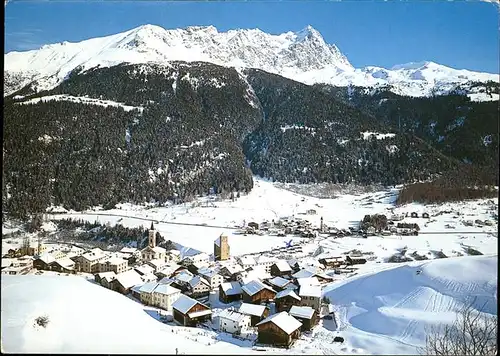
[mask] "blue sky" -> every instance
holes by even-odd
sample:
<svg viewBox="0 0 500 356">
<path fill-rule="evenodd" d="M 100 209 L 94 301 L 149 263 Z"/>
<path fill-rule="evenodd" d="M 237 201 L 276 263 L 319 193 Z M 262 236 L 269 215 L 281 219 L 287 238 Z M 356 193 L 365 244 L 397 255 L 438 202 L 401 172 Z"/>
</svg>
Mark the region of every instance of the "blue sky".
<svg viewBox="0 0 500 356">
<path fill-rule="evenodd" d="M 44 44 L 66 41 L 74 42 L 89 38 L 122 32 L 144 24 L 153 24 L 168 28 L 186 27 L 192 25 L 213 25 L 221 31 L 238 28 L 259 28 L 264 31 L 276 34 L 288 31 L 297 31 L 310 24 L 320 32 L 327 42 L 336 44 L 355 67 L 374 65 L 388 68 L 396 64 L 429 60 L 456 68 L 499 73 L 499 9 L 495 4 L 478 2 L 450 2 L 354 1 L 332 2 L 312 0 L 300 1 L 193 2 L 139 1 L 32 1 L 10 0 L 5 9 L 5 53 L 14 50 L 20 51 L 38 48 Z"/>
</svg>

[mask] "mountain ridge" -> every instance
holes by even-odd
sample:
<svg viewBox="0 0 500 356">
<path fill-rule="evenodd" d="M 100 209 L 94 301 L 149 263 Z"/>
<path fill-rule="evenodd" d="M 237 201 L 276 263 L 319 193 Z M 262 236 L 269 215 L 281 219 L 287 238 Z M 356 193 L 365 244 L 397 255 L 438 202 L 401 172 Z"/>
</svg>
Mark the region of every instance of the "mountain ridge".
<svg viewBox="0 0 500 356">
<path fill-rule="evenodd" d="M 123 63 L 133 64 L 155 62 L 161 63 L 178 60 L 192 62 L 201 61 L 238 69 L 256 68 L 310 85 L 320 83 L 341 86 L 388 87 L 397 94 L 412 96 L 427 96 L 447 93 L 468 82 L 499 82 L 498 75 L 455 69 L 427 61 L 394 66 L 390 69 L 374 66 L 354 68 L 347 58 L 336 45 L 326 43 L 320 32 L 310 26 L 296 32 L 287 32 L 276 35 L 269 34 L 257 29 L 242 29 L 220 32 L 213 26 L 192 26 L 182 29 L 165 29 L 159 26 L 147 24 L 117 34 L 93 38 L 78 42 L 67 42 L 45 45 L 38 50 L 4 53 L 5 73 L 4 95 L 9 95 L 31 83 L 36 91 L 51 89 L 66 79 L 69 74 L 77 68 L 88 70 L 95 67 L 108 67 Z"/>
</svg>

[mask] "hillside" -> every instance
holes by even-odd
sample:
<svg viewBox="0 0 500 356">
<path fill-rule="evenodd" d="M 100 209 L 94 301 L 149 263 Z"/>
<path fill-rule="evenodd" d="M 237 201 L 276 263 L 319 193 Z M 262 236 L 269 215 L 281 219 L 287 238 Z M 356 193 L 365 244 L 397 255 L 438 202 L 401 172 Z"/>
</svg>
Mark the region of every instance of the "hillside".
<svg viewBox="0 0 500 356">
<path fill-rule="evenodd" d="M 451 68 L 428 61 L 396 65 L 389 69 L 371 66 L 363 68 L 354 68 L 336 45 L 327 43 L 319 32 L 310 26 L 296 32 L 288 32 L 276 35 L 266 33 L 258 29 L 242 29 L 220 32 L 214 27 L 193 26 L 182 29 L 166 29 L 152 25 L 144 25 L 125 32 L 75 43 L 64 42 L 46 45 L 37 50 L 22 52 L 12 52 L 5 54 L 5 94 L 9 95 L 29 84 L 37 91 L 50 89 L 58 85 L 76 68 L 87 70 L 97 67 L 109 67 L 124 63 L 164 63 L 170 61 L 202 61 L 233 68 L 253 68 L 284 76 L 307 84 L 322 83 L 345 87 L 349 85 L 377 88 L 384 87 L 395 93 L 412 96 L 426 96 L 447 94 L 460 88 L 467 93 L 477 93 L 469 87 L 472 82 L 484 83 L 490 81 L 498 82 L 498 75 Z M 487 97 L 475 95 L 477 100 L 493 100 Z"/>
<path fill-rule="evenodd" d="M 475 300 L 474 305 L 475 310 L 485 305 L 481 312 L 497 315 L 497 303 L 498 255 L 454 258 L 412 263 L 400 265 L 377 272 L 359 276 L 329 286 L 323 292 L 338 308 L 342 333 L 352 346 L 374 354 L 415 354 L 416 347 L 423 346 L 425 341 L 425 328 L 438 323 L 452 323 L 456 317 L 455 312 L 465 305 Z M 420 274 L 415 273 L 420 270 Z"/>
<path fill-rule="evenodd" d="M 10 214 L 22 217 L 40 211 L 51 205 L 61 205 L 68 209 L 80 210 L 99 205 L 109 209 L 118 203 L 177 202 L 188 201 L 198 195 L 206 195 L 209 191 L 228 196 L 232 192 L 248 192 L 253 186 L 252 173 L 284 182 L 380 183 L 390 185 L 424 180 L 456 167 L 460 162 L 447 157 L 413 134 L 400 134 L 365 113 L 331 97 L 320 89 L 265 72 L 252 70 L 241 73 L 234 69 L 201 62 L 171 62 L 164 65 L 154 64 L 121 65 L 82 72 L 75 71 L 56 88 L 33 95 L 22 92 L 7 98 L 4 105 L 4 153 L 3 208 Z"/>
<path fill-rule="evenodd" d="M 1 332 L 2 352 L 13 353 L 56 353 L 143 354 L 175 354 L 177 348 L 180 354 L 241 354 L 251 352 L 248 348 L 242 348 L 228 343 L 200 337 L 198 343 L 173 332 L 173 327 L 162 324 L 149 315 L 143 305 L 120 294 L 91 283 L 82 277 L 49 275 L 37 276 L 10 276 L 2 275 L 2 288 L 1 309 L 2 325 Z M 35 325 L 35 319 L 41 316 L 47 316 L 49 321 L 45 328 Z"/>
</svg>

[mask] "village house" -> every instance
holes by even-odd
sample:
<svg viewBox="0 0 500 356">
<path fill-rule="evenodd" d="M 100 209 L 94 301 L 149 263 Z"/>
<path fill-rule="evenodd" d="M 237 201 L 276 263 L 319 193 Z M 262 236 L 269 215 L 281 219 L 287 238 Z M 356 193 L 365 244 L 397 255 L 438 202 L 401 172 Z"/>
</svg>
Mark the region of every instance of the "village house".
<svg viewBox="0 0 500 356">
<path fill-rule="evenodd" d="M 50 270 L 49 265 L 51 262 L 55 261 L 55 258 L 49 253 L 45 253 L 40 256 L 34 259 L 33 264 L 33 268 L 37 269 L 38 270 Z"/>
<path fill-rule="evenodd" d="M 75 272 L 75 262 L 68 258 L 60 258 L 62 259 L 57 259 L 51 262 L 50 262 L 48 266 L 49 270 L 54 271 L 61 273 L 69 273 L 74 274 Z"/>
<path fill-rule="evenodd" d="M 188 271 L 195 275 L 199 274 L 199 270 L 206 269 L 207 267 L 208 269 L 207 264 L 199 262 L 195 262 L 190 264 L 187 266 Z"/>
<path fill-rule="evenodd" d="M 329 256 L 331 257 L 323 258 L 319 259 L 318 261 L 326 268 L 336 268 L 343 264 L 345 264 L 345 260 L 343 256 Z"/>
<path fill-rule="evenodd" d="M 99 263 L 99 272 L 106 272 L 113 271 L 117 274 L 124 272 L 129 269 L 128 268 L 128 263 L 125 259 L 114 257 L 104 260 Z"/>
<path fill-rule="evenodd" d="M 255 259 L 251 256 L 246 255 L 244 256 L 239 256 L 237 259 L 238 262 L 243 268 L 245 270 L 248 268 L 256 265 L 256 263 Z"/>
<path fill-rule="evenodd" d="M 116 273 L 112 271 L 108 272 L 104 272 L 98 273 L 94 275 L 95 281 L 97 283 L 106 288 L 111 289 L 111 283 L 116 277 Z"/>
<path fill-rule="evenodd" d="M 135 265 L 134 269 L 138 274 L 142 276 L 147 275 L 154 273 L 154 268 L 146 264 L 142 264 L 144 265 L 136 266 Z"/>
<path fill-rule="evenodd" d="M 33 257 L 29 256 L 24 256 L 17 258 L 13 259 L 9 259 L 3 258 L 2 261 L 2 273 L 5 274 L 14 275 L 25 274 L 32 270 L 34 265 L 34 261 Z"/>
<path fill-rule="evenodd" d="M 242 297 L 243 301 L 247 303 L 260 304 L 264 302 L 268 302 L 274 299 L 276 292 L 271 287 L 267 286 L 259 280 L 254 280 L 242 286 Z"/>
<path fill-rule="evenodd" d="M 184 270 L 172 277 L 173 278 L 176 285 L 180 286 L 182 291 L 187 291 L 189 288 L 189 282 L 194 278 L 193 274 L 186 270 Z"/>
<path fill-rule="evenodd" d="M 271 266 L 270 270 L 270 274 L 275 277 L 280 277 L 291 276 L 292 272 L 292 268 L 290 266 L 286 261 L 282 260 L 278 260 Z"/>
<path fill-rule="evenodd" d="M 251 317 L 251 326 L 255 326 L 258 323 L 266 318 L 269 314 L 269 308 L 263 305 L 258 305 L 246 303 L 242 303 L 238 311 L 240 313 L 247 315 Z"/>
<path fill-rule="evenodd" d="M 299 338 L 300 336 L 301 323 L 296 319 L 285 312 L 280 312 L 265 319 L 257 324 L 258 330 L 258 343 L 269 344 L 275 346 L 289 347 L 293 341 Z"/>
<path fill-rule="evenodd" d="M 134 270 L 129 270 L 119 274 L 117 274 L 115 279 L 111 283 L 111 289 L 125 295 L 129 293 L 131 288 L 139 284 L 144 283 L 140 275 Z"/>
<path fill-rule="evenodd" d="M 199 264 L 201 266 L 208 266 L 209 264 L 210 258 L 208 254 L 204 253 L 198 253 L 198 254 L 190 256 L 188 256 L 182 259 L 181 264 L 183 266 L 187 267 L 195 263 Z"/>
<path fill-rule="evenodd" d="M 301 299 L 296 293 L 296 292 L 290 289 L 286 289 L 276 294 L 275 299 L 276 312 L 280 312 L 284 311 L 288 312 L 292 306 L 300 306 L 301 300 Z"/>
<path fill-rule="evenodd" d="M 321 305 L 321 287 L 314 285 L 301 285 L 299 289 L 299 295 L 301 299 L 301 306 L 308 306 L 314 309 L 319 312 Z"/>
<path fill-rule="evenodd" d="M 80 272 L 91 273 L 100 273 L 100 262 L 108 258 L 108 254 L 99 248 L 93 248 L 93 249 L 81 255 L 74 258 L 75 264 L 75 269 Z"/>
<path fill-rule="evenodd" d="M 140 256 L 140 252 L 137 248 L 129 247 L 124 247 L 119 251 L 124 254 L 129 255 L 129 257 L 138 257 Z"/>
<path fill-rule="evenodd" d="M 181 254 L 180 251 L 171 249 L 173 250 L 166 251 L 167 256 L 167 260 L 171 261 L 172 262 L 180 262 L 181 258 Z"/>
<path fill-rule="evenodd" d="M 154 259 L 146 262 L 146 264 L 152 267 L 154 272 L 152 273 L 156 273 L 166 266 L 167 262 L 163 259 Z"/>
<path fill-rule="evenodd" d="M 214 260 L 217 261 L 224 261 L 229 259 L 230 255 L 230 249 L 228 241 L 228 236 L 224 234 L 221 234 L 214 242 Z"/>
<path fill-rule="evenodd" d="M 265 268 L 265 272 L 268 273 L 272 272 L 271 271 L 271 267 L 276 261 L 276 259 L 263 255 L 259 256 L 255 259 L 255 261 L 257 266 L 261 266 Z"/>
<path fill-rule="evenodd" d="M 194 276 L 189 282 L 189 291 L 191 295 L 191 296 L 196 297 L 208 296 L 210 293 L 211 287 L 208 281 L 203 278 L 204 277 L 198 276 Z"/>
<path fill-rule="evenodd" d="M 205 268 L 203 269 L 198 270 L 198 274 L 209 282 L 211 289 L 217 289 L 222 282 L 223 284 L 223 277 L 214 270 L 212 269 Z"/>
<path fill-rule="evenodd" d="M 243 271 L 242 267 L 239 265 L 233 264 L 222 266 L 218 273 L 223 276 L 226 280 L 231 281 L 235 281 L 237 280 L 237 276 L 239 272 Z"/>
<path fill-rule="evenodd" d="M 317 311 L 310 307 L 306 306 L 292 306 L 289 312 L 289 314 L 298 320 L 302 323 L 301 331 L 310 331 L 317 324 L 319 319 Z"/>
<path fill-rule="evenodd" d="M 163 247 L 156 246 L 156 232 L 154 228 L 153 221 L 150 228 L 148 232 L 148 246 L 141 250 L 141 259 L 145 262 L 158 259 L 164 261 L 166 258 L 166 251 Z"/>
<path fill-rule="evenodd" d="M 261 280 L 270 279 L 271 275 L 267 272 L 266 271 L 264 266 L 252 266 L 254 267 L 250 267 L 247 271 L 238 272 L 236 280 L 238 281 L 243 285 L 253 280 Z"/>
<path fill-rule="evenodd" d="M 152 305 L 163 309 L 168 311 L 172 310 L 173 303 L 180 298 L 181 294 L 180 290 L 171 286 L 167 284 L 158 284 L 154 289 L 152 293 Z"/>
<path fill-rule="evenodd" d="M 365 264 L 367 262 L 366 258 L 360 257 L 350 256 L 346 256 L 346 264 L 349 265 Z"/>
<path fill-rule="evenodd" d="M 229 310 L 225 309 L 219 315 L 219 330 L 225 332 L 238 335 L 247 331 L 251 326 L 251 316 L 243 314 L 233 310 Z"/>
<path fill-rule="evenodd" d="M 174 274 L 179 273 L 182 271 L 186 270 L 186 268 L 172 262 L 167 262 L 161 269 L 155 272 L 155 275 L 159 277 L 159 278 L 163 278 L 165 277 L 170 278 L 174 276 Z"/>
<path fill-rule="evenodd" d="M 150 281 L 152 282 L 147 282 L 141 286 L 138 290 L 139 292 L 140 298 L 139 298 L 142 303 L 146 305 L 152 305 L 153 303 L 153 291 L 159 284 L 155 281 Z"/>
<path fill-rule="evenodd" d="M 287 288 L 292 285 L 293 287 L 293 285 L 292 281 L 281 277 L 274 277 L 274 278 L 266 280 L 265 282 L 272 288 L 278 292 L 283 290 Z"/>
<path fill-rule="evenodd" d="M 286 261 L 292 270 L 293 273 L 300 271 L 301 267 L 299 263 L 296 259 L 291 259 Z"/>
<path fill-rule="evenodd" d="M 230 281 L 232 282 L 228 282 L 222 283 L 219 287 L 219 299 L 221 302 L 226 304 L 231 303 L 235 301 L 241 300 L 242 296 L 242 292 L 240 283 L 235 281 Z"/>
<path fill-rule="evenodd" d="M 212 312 L 210 308 L 196 300 L 182 294 L 181 294 L 179 298 L 174 302 L 172 306 L 173 312 L 173 317 L 175 321 L 184 326 L 195 326 L 206 321 L 211 319 Z"/>
<path fill-rule="evenodd" d="M 256 231 L 257 230 L 259 230 L 259 224 L 255 222 L 249 222 L 247 226 L 251 228 Z"/>
</svg>

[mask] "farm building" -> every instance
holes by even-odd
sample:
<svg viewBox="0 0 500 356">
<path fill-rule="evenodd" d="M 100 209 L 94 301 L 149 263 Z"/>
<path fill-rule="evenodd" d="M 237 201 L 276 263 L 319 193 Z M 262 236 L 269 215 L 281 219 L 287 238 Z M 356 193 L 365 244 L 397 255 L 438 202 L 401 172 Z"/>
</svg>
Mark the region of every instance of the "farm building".
<svg viewBox="0 0 500 356">
<path fill-rule="evenodd" d="M 125 295 L 129 293 L 131 288 L 143 282 L 140 275 L 134 270 L 130 270 L 123 273 L 117 274 L 115 279 L 111 281 L 111 289 L 119 292 Z"/>
<path fill-rule="evenodd" d="M 254 280 L 242 286 L 242 297 L 243 301 L 247 303 L 260 304 L 263 302 L 267 302 L 274 299 L 276 292 L 271 287 L 267 286 L 259 280 Z"/>
<path fill-rule="evenodd" d="M 300 329 L 302 324 L 296 319 L 285 312 L 280 312 L 282 313 L 275 314 L 265 319 L 257 324 L 258 330 L 258 342 L 261 343 L 277 346 L 289 347 L 295 339 L 298 339 L 300 335 Z"/>
<path fill-rule="evenodd" d="M 310 331 L 317 323 L 319 319 L 317 311 L 310 307 L 304 306 L 292 306 L 289 312 L 289 314 L 298 320 L 302 323 L 301 331 Z"/>
<path fill-rule="evenodd" d="M 338 267 L 342 264 L 345 263 L 344 257 L 342 256 L 330 256 L 332 257 L 322 258 L 317 261 L 327 268 L 334 268 Z"/>
<path fill-rule="evenodd" d="M 290 266 L 286 261 L 282 260 L 279 260 L 273 264 L 270 268 L 270 272 L 273 277 L 279 277 L 290 276 L 293 272 L 292 273 L 292 269 Z"/>
<path fill-rule="evenodd" d="M 209 307 L 185 295 L 181 294 L 179 298 L 172 304 L 173 314 L 174 320 L 184 326 L 195 326 L 206 321 L 211 319 L 212 312 Z"/>
<path fill-rule="evenodd" d="M 236 311 L 232 310 L 226 310 L 228 309 L 222 311 L 219 315 L 219 330 L 225 332 L 233 334 L 240 334 L 246 331 L 250 328 L 251 324 L 251 317 L 248 315 L 242 314 Z"/>
<path fill-rule="evenodd" d="M 248 228 L 249 227 L 255 230 L 259 230 L 259 224 L 255 222 L 249 222 L 248 224 Z"/>
<path fill-rule="evenodd" d="M 44 253 L 44 254 L 40 256 L 33 261 L 33 267 L 38 270 L 49 270 L 49 264 L 54 261 L 55 261 L 55 258 L 49 253 Z"/>
<path fill-rule="evenodd" d="M 210 284 L 207 280 L 200 276 L 194 276 L 189 282 L 189 290 L 192 296 L 194 297 L 198 297 L 207 296 L 210 292 L 211 288 Z"/>
<path fill-rule="evenodd" d="M 222 283 L 219 287 L 219 300 L 224 303 L 229 303 L 240 300 L 242 297 L 242 292 L 240 283 L 235 281 L 231 281 L 231 282 Z"/>
<path fill-rule="evenodd" d="M 278 312 L 286 311 L 288 312 L 292 306 L 299 306 L 301 302 L 301 299 L 293 290 L 287 289 L 276 294 L 275 299 L 275 304 L 277 313 Z"/>
<path fill-rule="evenodd" d="M 255 326 L 258 323 L 266 318 L 269 314 L 269 308 L 263 305 L 258 305 L 246 303 L 242 303 L 238 311 L 240 313 L 247 315 L 251 317 L 251 326 Z"/>
<path fill-rule="evenodd" d="M 366 258 L 361 257 L 347 256 L 346 257 L 346 261 L 348 265 L 351 265 L 364 264 L 367 262 Z"/>
<path fill-rule="evenodd" d="M 243 270 L 241 266 L 236 264 L 232 264 L 230 265 L 226 265 L 222 267 L 219 271 L 219 274 L 223 276 L 225 278 L 230 281 L 236 281 L 237 275 L 237 274 Z"/>
</svg>

